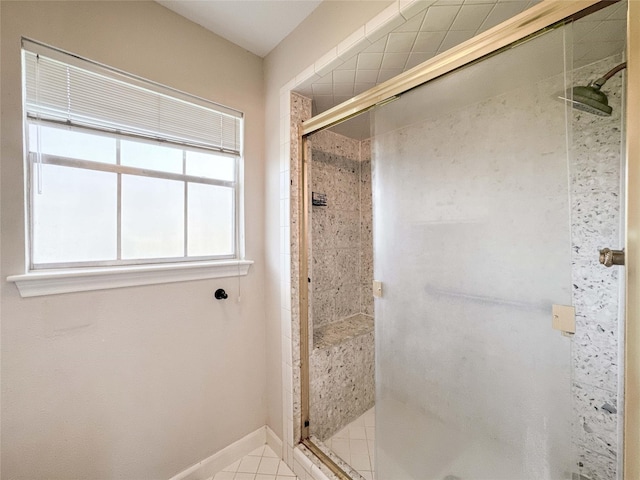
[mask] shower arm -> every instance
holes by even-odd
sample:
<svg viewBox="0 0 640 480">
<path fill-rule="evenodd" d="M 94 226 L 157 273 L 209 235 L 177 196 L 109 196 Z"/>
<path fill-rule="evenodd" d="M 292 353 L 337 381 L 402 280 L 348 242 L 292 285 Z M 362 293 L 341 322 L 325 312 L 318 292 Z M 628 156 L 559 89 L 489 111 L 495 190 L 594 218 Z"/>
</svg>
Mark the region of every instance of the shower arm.
<svg viewBox="0 0 640 480">
<path fill-rule="evenodd" d="M 589 85 L 598 89 L 599 89 L 614 75 L 627 67 L 627 62 L 623 62 L 612 69 L 600 78 L 591 82 Z"/>
</svg>

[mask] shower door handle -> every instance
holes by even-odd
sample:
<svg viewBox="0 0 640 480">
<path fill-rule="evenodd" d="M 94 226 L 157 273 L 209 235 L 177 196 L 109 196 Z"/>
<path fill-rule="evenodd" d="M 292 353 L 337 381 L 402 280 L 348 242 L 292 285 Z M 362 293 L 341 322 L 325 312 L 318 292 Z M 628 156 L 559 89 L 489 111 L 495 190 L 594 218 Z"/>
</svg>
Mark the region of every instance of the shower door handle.
<svg viewBox="0 0 640 480">
<path fill-rule="evenodd" d="M 600 263 L 608 267 L 615 265 L 625 265 L 625 255 L 624 250 L 612 250 L 608 248 L 604 248 L 599 251 L 599 259 Z"/>
</svg>

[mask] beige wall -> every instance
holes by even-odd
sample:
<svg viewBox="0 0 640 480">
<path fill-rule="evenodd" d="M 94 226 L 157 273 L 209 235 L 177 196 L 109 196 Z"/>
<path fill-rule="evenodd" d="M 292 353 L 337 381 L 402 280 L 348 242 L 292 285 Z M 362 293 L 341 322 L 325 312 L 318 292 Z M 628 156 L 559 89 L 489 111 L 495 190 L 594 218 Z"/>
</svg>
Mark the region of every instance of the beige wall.
<svg viewBox="0 0 640 480">
<path fill-rule="evenodd" d="M 266 105 L 265 120 L 266 189 L 265 194 L 266 250 L 266 272 L 268 280 L 266 284 L 267 342 L 268 400 L 268 424 L 282 439 L 282 403 L 280 303 L 280 270 L 279 167 L 280 89 L 288 82 L 390 4 L 391 0 L 328 1 L 324 2 L 267 56 L 264 61 Z"/>
<path fill-rule="evenodd" d="M 2 362 L 2 478 L 166 479 L 266 423 L 266 393 L 264 289 L 264 161 L 263 60 L 151 2 L 1 2 L 1 93 L 2 109 L 1 150 L 2 260 L 1 264 Z M 242 301 L 237 304 L 238 279 L 227 279 L 179 283 L 22 299 L 5 276 L 24 272 L 23 160 L 21 143 L 20 36 L 26 36 L 240 110 L 246 113 L 246 256 L 256 262 L 241 281 Z M 226 302 L 213 300 L 213 291 L 221 286 L 231 294 Z"/>
</svg>

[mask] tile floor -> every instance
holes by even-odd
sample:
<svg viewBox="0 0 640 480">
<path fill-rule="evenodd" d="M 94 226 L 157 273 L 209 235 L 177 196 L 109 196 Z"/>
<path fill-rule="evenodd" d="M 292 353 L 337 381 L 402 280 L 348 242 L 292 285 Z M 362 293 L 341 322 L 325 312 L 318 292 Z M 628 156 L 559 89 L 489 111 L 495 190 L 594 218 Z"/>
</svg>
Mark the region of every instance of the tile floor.
<svg viewBox="0 0 640 480">
<path fill-rule="evenodd" d="M 373 407 L 341 430 L 325 441 L 325 445 L 357 471 L 367 480 L 373 480 L 375 469 L 374 453 L 375 449 L 375 407 Z"/>
<path fill-rule="evenodd" d="M 298 478 L 269 446 L 265 445 L 253 451 L 241 459 L 225 468 L 214 476 L 206 480 L 297 480 Z"/>
<path fill-rule="evenodd" d="M 367 480 L 374 480 L 375 418 L 375 406 L 324 442 L 326 446 L 355 469 Z M 265 445 L 255 450 L 236 462 L 226 467 L 208 480 L 300 480 L 269 446 Z"/>
</svg>

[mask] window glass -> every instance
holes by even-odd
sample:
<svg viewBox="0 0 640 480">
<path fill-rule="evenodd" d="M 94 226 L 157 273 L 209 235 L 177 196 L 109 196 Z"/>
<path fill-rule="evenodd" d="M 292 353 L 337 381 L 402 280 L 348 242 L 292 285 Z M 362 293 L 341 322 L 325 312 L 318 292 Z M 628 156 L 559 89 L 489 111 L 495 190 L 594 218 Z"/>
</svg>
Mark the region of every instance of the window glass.
<svg viewBox="0 0 640 480">
<path fill-rule="evenodd" d="M 234 251 L 233 237 L 234 227 L 233 189 L 203 184 L 188 183 L 188 256 L 195 256 L 232 255 Z"/>
<path fill-rule="evenodd" d="M 190 175 L 220 180 L 231 181 L 235 181 L 235 167 L 236 159 L 230 156 L 218 155 L 206 153 L 187 151 L 186 158 L 186 173 Z"/>
<path fill-rule="evenodd" d="M 121 140 L 120 151 L 122 165 L 158 171 L 173 173 L 183 173 L 183 150 L 169 147 L 140 142 Z"/>
<path fill-rule="evenodd" d="M 41 153 L 82 160 L 86 160 L 112 164 L 116 163 L 116 138 L 87 133 L 83 131 L 75 131 L 63 128 L 40 126 L 29 124 L 29 148 L 31 152 L 38 152 L 38 128 L 40 132 L 40 141 Z"/>
<path fill-rule="evenodd" d="M 122 243 L 121 247 L 123 259 L 168 258 L 184 256 L 184 194 L 185 182 L 129 175 L 122 175 Z"/>
<path fill-rule="evenodd" d="M 32 175 L 33 215 L 33 263 L 54 263 L 114 260 L 117 256 L 117 175 L 113 173 L 71 168 L 45 164 L 41 166 L 41 194 L 37 189 L 37 174 Z"/>
</svg>

